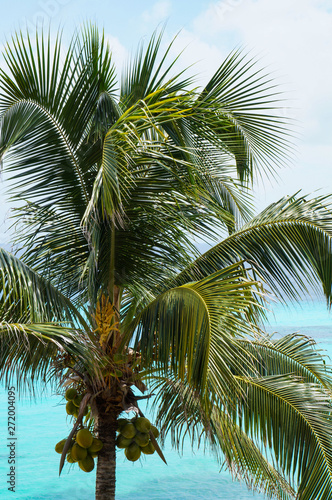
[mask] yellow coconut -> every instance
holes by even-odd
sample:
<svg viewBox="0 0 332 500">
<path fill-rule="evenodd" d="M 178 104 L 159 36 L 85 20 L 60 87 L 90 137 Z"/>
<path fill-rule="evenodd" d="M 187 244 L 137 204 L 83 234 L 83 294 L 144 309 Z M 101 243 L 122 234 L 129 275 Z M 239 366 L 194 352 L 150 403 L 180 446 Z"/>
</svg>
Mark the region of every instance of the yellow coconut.
<svg viewBox="0 0 332 500">
<path fill-rule="evenodd" d="M 151 430 L 155 438 L 158 438 L 160 433 L 159 434 L 159 430 L 153 425 L 151 425 Z"/>
<path fill-rule="evenodd" d="M 148 433 L 151 428 L 151 424 L 149 420 L 147 418 L 143 417 L 139 417 L 133 421 L 133 423 L 138 431 L 144 433 Z"/>
<path fill-rule="evenodd" d="M 77 407 L 79 407 L 83 398 L 83 395 L 80 394 L 76 396 L 73 400 L 74 405 Z"/>
<path fill-rule="evenodd" d="M 139 445 L 141 447 L 147 446 L 149 442 L 149 435 L 146 433 L 137 432 L 136 436 L 135 434 L 134 440 L 138 446 Z"/>
<path fill-rule="evenodd" d="M 67 454 L 67 462 L 70 463 L 74 463 L 77 461 L 75 460 L 74 460 L 70 452 Z"/>
<path fill-rule="evenodd" d="M 155 451 L 155 449 L 153 444 L 150 440 L 148 444 L 148 445 L 144 447 L 141 448 L 141 450 L 144 454 L 149 455 L 154 453 Z"/>
<path fill-rule="evenodd" d="M 55 451 L 60 454 L 62 453 L 63 449 L 67 439 L 64 439 L 62 440 L 55 445 Z"/>
<path fill-rule="evenodd" d="M 90 455 L 86 455 L 88 456 L 84 459 L 79 461 L 78 463 L 80 468 L 85 472 L 91 472 L 94 468 L 94 460 Z"/>
<path fill-rule="evenodd" d="M 128 422 L 129 424 L 129 420 L 128 420 L 124 418 L 121 418 L 117 420 L 118 428 L 117 427 L 117 432 L 121 432 L 121 430 Z"/>
<path fill-rule="evenodd" d="M 77 408 L 73 403 L 73 411 L 72 415 L 76 418 L 78 418 L 79 408 Z"/>
<path fill-rule="evenodd" d="M 100 451 L 103 447 L 103 443 L 100 439 L 96 438 L 93 438 L 93 441 L 91 445 L 88 449 L 89 453 L 95 453 Z"/>
<path fill-rule="evenodd" d="M 68 415 L 74 415 L 74 413 L 76 410 L 76 408 L 72 401 L 68 401 L 68 403 L 66 405 L 66 411 Z"/>
<path fill-rule="evenodd" d="M 67 401 L 72 401 L 77 395 L 77 390 L 74 388 L 70 388 L 66 390 L 65 397 Z"/>
<path fill-rule="evenodd" d="M 71 451 L 71 455 L 74 460 L 75 461 L 79 461 L 84 459 L 87 455 L 87 449 L 80 446 L 79 444 L 75 443 L 72 448 Z"/>
<path fill-rule="evenodd" d="M 141 449 L 140 448 L 136 443 L 131 443 L 128 448 L 125 449 L 125 453 L 126 457 L 129 461 L 137 461 L 140 457 L 141 453 Z"/>
<path fill-rule="evenodd" d="M 136 430 L 135 426 L 131 423 L 127 423 L 124 427 L 121 428 L 121 435 L 128 439 L 132 439 L 135 435 L 136 434 Z"/>
<path fill-rule="evenodd" d="M 116 440 L 116 444 L 118 448 L 123 449 L 127 448 L 132 442 L 132 439 L 125 438 L 124 436 L 120 434 L 117 438 Z M 90 448 L 89 449 L 90 451 Z"/>
<path fill-rule="evenodd" d="M 83 448 L 88 448 L 92 445 L 93 441 L 93 436 L 90 431 L 86 428 L 84 428 L 79 430 L 76 436 L 76 442 Z"/>
</svg>

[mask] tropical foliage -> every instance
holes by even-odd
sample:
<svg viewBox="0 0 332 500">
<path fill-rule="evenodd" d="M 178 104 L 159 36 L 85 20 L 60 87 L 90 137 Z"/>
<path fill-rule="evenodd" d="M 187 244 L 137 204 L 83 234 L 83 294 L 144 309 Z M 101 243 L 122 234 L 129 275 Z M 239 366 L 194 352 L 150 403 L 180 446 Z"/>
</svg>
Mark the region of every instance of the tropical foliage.
<svg viewBox="0 0 332 500">
<path fill-rule="evenodd" d="M 288 152 L 287 130 L 275 110 L 278 96 L 271 81 L 256 69 L 255 63 L 236 52 L 230 55 L 203 89 L 197 87 L 186 72 L 175 73 L 175 60 L 167 64 L 172 44 L 161 54 L 162 35 L 154 34 L 145 50 L 142 45 L 118 82 L 109 47 L 95 27 L 88 27 L 75 36 L 65 54 L 59 36 L 53 44 L 50 38 L 15 36 L 5 49 L 6 71 L 0 69 L 0 156 L 10 179 L 11 195 L 17 207 L 13 214 L 16 256 L 1 249 L 0 300 L 1 326 L 0 375 L 6 382 L 16 377 L 18 386 L 34 388 L 36 379 L 51 383 L 62 392 L 64 385 L 80 386 L 88 396 L 81 403 L 80 416 L 88 399 L 94 412 L 95 428 L 105 445 L 98 458 L 96 499 L 115 498 L 115 434 L 118 416 L 125 410 L 138 410 L 138 390 L 148 395 L 155 394 L 156 421 L 164 436 L 170 431 L 175 446 L 181 447 L 182 439 L 189 434 L 194 446 L 205 441 L 236 477 L 273 498 L 328 499 L 332 493 L 331 371 L 311 340 L 297 334 L 275 339 L 262 332 L 267 296 L 273 294 L 285 300 L 300 297 L 310 287 L 320 287 L 331 304 L 331 260 L 332 220 L 329 198 L 285 197 L 254 217 L 248 187 L 256 173 L 271 173 Z M 217 244 L 202 255 L 195 241 L 213 241 Z"/>
</svg>

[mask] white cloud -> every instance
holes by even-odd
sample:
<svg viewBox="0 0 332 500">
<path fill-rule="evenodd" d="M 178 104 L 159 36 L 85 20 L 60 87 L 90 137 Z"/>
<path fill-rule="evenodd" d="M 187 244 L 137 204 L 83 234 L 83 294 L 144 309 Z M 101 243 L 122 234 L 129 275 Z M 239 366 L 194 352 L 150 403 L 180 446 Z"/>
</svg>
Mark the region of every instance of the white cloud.
<svg viewBox="0 0 332 500">
<path fill-rule="evenodd" d="M 123 70 L 128 59 L 128 52 L 126 48 L 122 45 L 118 38 L 112 36 L 105 33 L 105 40 L 109 43 L 112 53 L 112 59 L 115 65 L 117 70 L 117 74 L 120 75 Z"/>
<path fill-rule="evenodd" d="M 287 83 L 287 88 L 293 91 L 294 105 L 298 110 L 299 119 L 307 118 L 318 107 L 326 107 L 326 99 L 330 99 L 330 92 L 332 81 L 331 48 L 332 18 L 332 12 L 327 9 L 328 4 L 318 0 L 280 0 L 276 2 L 270 2 L 266 0 L 224 0 L 214 3 L 195 20 L 193 24 L 195 34 L 206 39 L 214 39 L 224 37 L 237 38 L 241 44 L 264 56 L 264 61 L 276 68 L 279 75 L 278 80 Z"/>
<path fill-rule="evenodd" d="M 171 3 L 168 1 L 160 1 L 153 5 L 151 9 L 145 10 L 142 14 L 142 20 L 143 22 L 152 26 L 155 28 L 156 25 L 163 21 L 165 21 L 170 14 L 171 10 Z"/>
<path fill-rule="evenodd" d="M 301 188 L 306 194 L 321 187 L 332 192 L 332 142 L 330 133 L 332 126 L 332 66 L 331 62 L 332 44 L 332 14 L 330 2 L 319 0 L 280 0 L 276 2 L 265 0 L 224 0 L 211 3 L 208 8 L 192 21 L 192 32 L 186 31 L 187 44 L 190 39 L 198 60 L 203 52 L 206 66 L 213 68 L 214 53 L 224 55 L 235 47 L 242 46 L 260 59 L 259 66 L 266 66 L 266 70 L 285 93 L 286 105 L 290 110 L 284 108 L 281 112 L 296 119 L 300 138 L 296 143 L 298 152 L 293 168 L 280 171 L 280 185 L 265 183 L 265 187 L 258 186 L 258 204 L 261 208 L 265 204 L 280 197 L 284 194 L 291 194 Z"/>
</svg>

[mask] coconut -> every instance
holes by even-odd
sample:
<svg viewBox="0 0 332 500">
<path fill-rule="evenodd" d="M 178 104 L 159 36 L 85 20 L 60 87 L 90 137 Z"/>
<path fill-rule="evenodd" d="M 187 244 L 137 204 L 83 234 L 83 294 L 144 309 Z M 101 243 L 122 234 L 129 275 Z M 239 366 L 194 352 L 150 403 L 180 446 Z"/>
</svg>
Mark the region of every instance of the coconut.
<svg viewBox="0 0 332 500">
<path fill-rule="evenodd" d="M 91 445 L 88 449 L 89 454 L 99 452 L 103 447 L 103 443 L 100 439 L 94 438 L 93 437 L 93 441 Z M 124 437 L 123 439 L 125 439 Z"/>
<path fill-rule="evenodd" d="M 153 425 L 151 425 L 151 430 L 153 434 L 154 437 L 157 438 L 159 437 L 159 433 L 160 434 L 158 429 Z"/>
<path fill-rule="evenodd" d="M 150 440 L 148 444 L 148 445 L 144 447 L 141 448 L 141 450 L 144 454 L 149 455 L 154 453 L 155 451 L 155 449 L 153 444 Z"/>
<path fill-rule="evenodd" d="M 80 446 L 79 444 L 75 443 L 72 448 L 71 451 L 71 455 L 74 460 L 75 461 L 79 461 L 84 459 L 87 455 L 87 449 Z"/>
<path fill-rule="evenodd" d="M 86 455 L 88 456 L 84 459 L 79 461 L 78 463 L 80 468 L 85 472 L 91 472 L 94 468 L 94 460 L 90 455 Z"/>
<path fill-rule="evenodd" d="M 55 445 L 55 451 L 60 454 L 62 453 L 63 449 L 67 439 L 64 439 L 62 440 Z"/>
<path fill-rule="evenodd" d="M 128 422 L 129 424 L 129 420 L 128 420 L 124 418 L 121 418 L 117 420 L 118 427 L 117 430 L 119 432 L 121 432 L 121 430 Z"/>
<path fill-rule="evenodd" d="M 77 390 L 74 388 L 70 388 L 66 390 L 65 397 L 67 401 L 72 401 L 77 395 Z"/>
<path fill-rule="evenodd" d="M 147 418 L 143 417 L 140 417 L 133 421 L 133 423 L 138 431 L 144 433 L 148 433 L 151 428 L 151 424 L 149 420 Z"/>
<path fill-rule="evenodd" d="M 132 439 L 135 435 L 136 434 L 136 430 L 135 426 L 131 423 L 130 422 L 125 425 L 125 426 L 121 428 L 121 435 L 128 439 Z"/>
<path fill-rule="evenodd" d="M 83 395 L 77 395 L 73 400 L 74 405 L 77 407 L 79 407 L 83 398 Z"/>
<path fill-rule="evenodd" d="M 70 452 L 67 454 L 67 462 L 70 463 L 74 463 L 77 461 L 75 460 L 74 460 Z"/>
<path fill-rule="evenodd" d="M 127 448 L 132 442 L 132 439 L 125 438 L 124 436 L 120 434 L 117 438 L 116 440 L 116 444 L 118 448 L 123 449 Z M 90 448 L 89 449 L 90 451 Z"/>
<path fill-rule="evenodd" d="M 147 433 L 143 433 L 139 432 L 135 435 L 134 440 L 138 446 L 139 445 L 141 447 L 147 446 L 149 442 L 149 436 Z"/>
<path fill-rule="evenodd" d="M 74 413 L 76 410 L 76 408 L 72 401 L 68 401 L 66 405 L 66 411 L 68 415 L 74 415 Z"/>
<path fill-rule="evenodd" d="M 93 441 L 93 436 L 90 431 L 86 428 L 84 428 L 79 430 L 76 436 L 76 442 L 83 448 L 88 448 L 92 445 Z"/>
<path fill-rule="evenodd" d="M 128 448 L 125 449 L 125 453 L 126 457 L 129 461 L 137 461 L 140 457 L 141 453 L 141 449 L 140 448 L 136 443 L 131 443 Z"/>
</svg>

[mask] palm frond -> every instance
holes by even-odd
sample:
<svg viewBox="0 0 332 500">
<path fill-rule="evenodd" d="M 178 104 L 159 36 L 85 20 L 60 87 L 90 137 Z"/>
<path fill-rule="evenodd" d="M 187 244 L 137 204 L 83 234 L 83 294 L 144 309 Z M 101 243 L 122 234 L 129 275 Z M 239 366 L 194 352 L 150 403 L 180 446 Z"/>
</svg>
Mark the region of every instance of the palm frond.
<svg viewBox="0 0 332 500">
<path fill-rule="evenodd" d="M 26 44 L 22 33 L 17 36 L 13 44 L 7 44 L 5 57 L 9 70 L 9 74 L 1 70 L 2 91 L 0 95 L 0 120 L 1 124 L 0 157 L 6 156 L 7 168 L 11 167 L 14 188 L 18 188 L 16 195 L 47 206 L 51 205 L 65 209 L 69 207 L 82 217 L 90 196 L 89 171 L 92 165 L 87 160 L 90 156 L 84 142 L 90 134 L 90 130 L 101 101 L 105 102 L 106 94 L 112 101 L 115 84 L 114 73 L 109 49 L 94 28 L 85 30 L 82 39 L 78 36 L 74 37 L 62 66 L 60 66 L 61 40 L 59 36 L 52 53 L 50 35 L 45 43 L 43 34 L 33 42 L 28 35 Z M 99 160 L 102 153 L 99 147 Z"/>
<path fill-rule="evenodd" d="M 14 231 L 13 243 L 22 261 L 40 275 L 47 279 L 55 288 L 68 298 L 77 308 L 82 307 L 86 304 L 86 282 L 83 275 L 90 248 L 80 226 L 80 218 L 71 213 L 64 213 L 60 214 L 52 207 L 44 207 L 34 203 L 28 203 L 17 210 L 13 209 L 12 217 L 15 221 L 12 227 Z M 22 213 L 25 214 L 22 220 Z"/>
<path fill-rule="evenodd" d="M 182 70 L 180 73 L 171 76 L 170 73 L 176 62 L 179 56 L 172 60 L 172 62 L 166 65 L 167 57 L 176 38 L 169 44 L 164 53 L 158 60 L 163 33 L 165 29 L 161 29 L 159 33 L 156 30 L 152 35 L 145 51 L 143 42 L 140 45 L 134 58 L 129 62 L 122 78 L 120 96 L 121 104 L 127 108 L 131 107 L 133 104 L 141 100 L 145 100 L 146 96 L 152 94 L 156 91 L 162 89 L 162 96 L 164 97 L 170 94 L 178 93 L 181 91 L 186 90 L 193 79 L 189 76 L 183 80 L 180 79 L 186 70 Z"/>
<path fill-rule="evenodd" d="M 187 379 L 189 384 L 196 388 L 204 399 L 206 392 L 212 389 L 219 399 L 232 399 L 238 388 L 233 374 L 238 370 L 242 373 L 247 373 L 248 358 L 244 353 L 236 337 L 252 333 L 251 314 L 259 314 L 260 306 L 256 298 L 261 292 L 256 283 L 246 277 L 242 266 L 240 262 L 200 281 L 191 283 L 168 290 L 159 296 L 137 315 L 131 328 L 136 338 L 136 347 L 140 350 L 143 366 L 156 363 L 161 369 L 170 370 L 182 380 Z"/>
<path fill-rule="evenodd" d="M 197 394 L 189 384 L 180 381 L 171 376 L 164 377 L 159 373 L 152 375 L 151 386 L 151 391 L 157 394 L 152 404 L 156 409 L 156 423 L 161 430 L 162 439 L 170 432 L 173 446 L 180 450 L 185 438 L 190 440 L 193 449 L 202 446 L 209 448 L 220 463 L 226 466 L 231 473 L 234 479 L 244 480 L 248 488 L 264 493 L 269 498 L 285 499 L 295 498 L 295 492 L 279 472 L 267 459 L 259 448 L 234 421 L 226 411 L 212 403 L 210 411 L 206 412 L 203 407 Z"/>
<path fill-rule="evenodd" d="M 84 328 L 88 329 L 87 321 L 66 296 L 61 293 L 44 278 L 39 275 L 32 269 L 4 249 L 0 249 L 0 308 L 1 320 L 9 322 L 23 321 L 31 323 L 45 321 L 49 322 L 54 321 L 62 321 L 67 322 L 72 325 L 79 325 Z"/>
<path fill-rule="evenodd" d="M 38 389 L 44 384 L 55 385 L 59 383 L 64 372 L 68 372 L 68 366 L 65 361 L 66 356 L 80 364 L 92 378 L 100 377 L 99 370 L 99 362 L 101 355 L 96 347 L 90 341 L 88 336 L 82 331 L 59 325 L 55 323 L 37 323 L 25 324 L 0 322 L 0 380 L 4 380 L 8 384 L 14 383 L 21 391 L 27 388 Z M 50 369 L 57 367 L 50 378 Z"/>
<path fill-rule="evenodd" d="M 258 69 L 256 61 L 248 58 L 238 49 L 229 55 L 202 91 L 197 100 L 197 106 L 213 106 L 217 116 L 216 127 L 211 127 L 215 133 L 213 141 L 222 143 L 236 159 L 237 172 L 241 181 L 246 182 L 253 179 L 254 175 L 260 175 L 263 170 L 273 175 L 275 167 L 288 159 L 291 149 L 289 125 L 284 117 L 277 116 L 275 112 L 281 101 L 280 93 L 271 78 Z"/>
<path fill-rule="evenodd" d="M 272 448 L 277 461 L 284 475 L 291 478 L 298 492 L 298 496 L 301 500 L 328 499 L 332 488 L 332 430 L 330 394 L 326 393 L 321 387 L 314 384 L 302 383 L 289 376 L 282 375 L 259 378 L 240 378 L 241 382 L 247 391 L 247 396 L 244 404 L 240 405 L 239 412 L 239 418 L 245 432 L 261 440 L 264 445 Z"/>
<path fill-rule="evenodd" d="M 254 271 L 254 276 L 268 285 L 273 293 L 280 297 L 296 299 L 302 296 L 311 289 L 317 290 L 322 289 L 330 306 L 332 295 L 332 254 L 331 250 L 332 234 L 331 199 L 327 195 L 311 199 L 296 196 L 283 198 L 277 202 L 270 205 L 262 212 L 241 228 L 217 245 L 210 249 L 179 275 L 173 284 L 181 284 L 194 279 L 200 279 L 240 259 L 247 261 Z"/>
<path fill-rule="evenodd" d="M 258 364 L 255 368 L 256 374 L 258 373 L 262 376 L 267 376 L 287 374 L 300 378 L 305 382 L 321 385 L 327 392 L 332 390 L 332 368 L 327 357 L 317 348 L 319 347 L 313 339 L 300 334 L 289 334 L 279 338 L 260 335 L 252 339 L 239 339 L 240 343 L 245 346 L 246 351 L 257 359 Z"/>
</svg>

